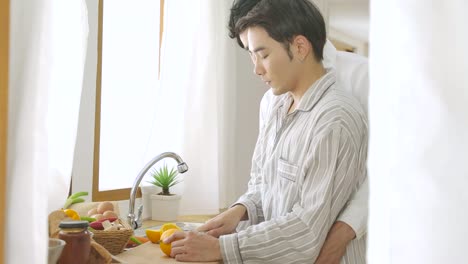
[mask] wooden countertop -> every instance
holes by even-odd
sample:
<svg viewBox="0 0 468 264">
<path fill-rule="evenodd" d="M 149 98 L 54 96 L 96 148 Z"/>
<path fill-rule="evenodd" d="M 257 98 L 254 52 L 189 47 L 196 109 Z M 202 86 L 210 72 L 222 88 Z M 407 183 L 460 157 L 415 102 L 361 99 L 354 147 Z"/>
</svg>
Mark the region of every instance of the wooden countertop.
<svg viewBox="0 0 468 264">
<path fill-rule="evenodd" d="M 115 255 L 115 260 L 120 261 L 120 263 L 137 264 L 155 263 L 168 264 L 173 264 L 188 263 L 186 262 L 179 262 L 172 258 L 166 256 L 159 248 L 159 244 L 155 244 L 148 242 L 135 248 L 124 252 L 116 256 Z M 217 264 L 217 262 L 197 262 L 203 264 Z"/>
<path fill-rule="evenodd" d="M 174 259 L 166 256 L 160 249 L 159 244 L 155 244 L 148 242 L 144 244 L 115 256 L 114 263 L 142 264 L 149 263 L 159 263 L 163 264 L 168 263 L 187 263 L 185 262 L 178 262 Z M 185 216 L 179 216 L 176 221 L 170 221 L 172 222 L 203 223 L 216 215 L 187 215 Z M 77 211 L 81 215 L 86 215 L 89 210 L 96 207 L 100 202 L 91 202 L 89 203 L 80 203 L 72 205 L 71 208 Z M 141 229 L 143 230 L 149 227 L 161 225 L 168 221 L 145 220 Z M 119 214 L 119 207 L 117 202 L 113 202 L 115 210 L 115 212 Z M 207 262 L 198 262 L 204 264 L 208 264 Z M 209 264 L 215 264 L 217 262 L 210 262 Z"/>
<path fill-rule="evenodd" d="M 115 256 L 115 260 L 122 262 L 120 263 L 137 264 L 153 263 L 170 264 L 175 263 L 179 264 L 188 262 L 178 262 L 174 259 L 166 256 L 160 249 L 159 244 L 155 244 L 148 242 L 144 244 Z M 202 216 L 199 215 L 195 216 L 179 216 L 176 222 L 183 222 L 202 223 L 209 219 L 213 218 L 213 215 L 206 215 Z M 143 230 L 149 227 L 154 226 L 161 225 L 165 223 L 161 221 L 145 220 L 142 227 Z M 203 264 L 217 264 L 217 262 L 197 262 Z"/>
</svg>

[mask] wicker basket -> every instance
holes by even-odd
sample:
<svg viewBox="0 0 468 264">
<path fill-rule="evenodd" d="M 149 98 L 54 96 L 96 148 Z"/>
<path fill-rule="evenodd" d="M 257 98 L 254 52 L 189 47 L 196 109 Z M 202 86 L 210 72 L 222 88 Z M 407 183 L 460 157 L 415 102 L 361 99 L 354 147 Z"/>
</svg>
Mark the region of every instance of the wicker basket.
<svg viewBox="0 0 468 264">
<path fill-rule="evenodd" d="M 119 218 L 117 221 L 124 227 L 123 229 L 110 231 L 94 230 L 93 232 L 94 234 L 93 239 L 107 250 L 113 255 L 116 255 L 122 252 L 128 242 L 130 238 L 133 234 L 133 230 L 127 222 L 123 221 Z"/>
</svg>

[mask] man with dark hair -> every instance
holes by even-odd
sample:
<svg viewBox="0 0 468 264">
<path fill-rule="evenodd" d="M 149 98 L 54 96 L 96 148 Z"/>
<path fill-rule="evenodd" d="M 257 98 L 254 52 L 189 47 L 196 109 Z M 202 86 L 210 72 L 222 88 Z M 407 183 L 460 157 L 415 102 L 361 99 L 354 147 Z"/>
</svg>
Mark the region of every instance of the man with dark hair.
<svg viewBox="0 0 468 264">
<path fill-rule="evenodd" d="M 360 187 L 359 191 L 354 195 L 336 221 L 329 232 L 326 240 L 318 258 L 315 264 L 328 263 L 339 263 L 345 252 L 347 247 L 353 239 L 363 237 L 367 231 L 368 203 L 368 185 L 367 180 Z M 341 88 L 355 96 L 360 102 L 367 113 L 368 81 L 368 66 L 367 59 L 361 56 L 347 52 L 337 52 L 333 45 L 327 40 L 323 49 L 324 57 L 323 64 L 336 69 L 337 78 L 337 82 Z M 244 17 L 261 0 L 234 0 L 231 10 L 228 26 L 229 32 L 229 36 L 236 39 L 240 47 L 244 48 L 238 32 L 236 32 L 236 24 L 240 18 Z M 221 224 L 210 221 L 204 228 L 208 233 L 218 237 L 225 234 Z"/>
<path fill-rule="evenodd" d="M 237 37 L 243 47 L 248 50 L 254 64 L 254 70 L 271 88 L 262 99 L 260 113 L 260 131 L 253 157 L 249 189 L 231 208 L 216 217 L 199 230 L 209 233 L 177 233 L 164 242 L 182 239 L 172 243 L 172 255 L 183 261 L 197 261 L 222 260 L 226 263 L 315 263 L 330 229 L 352 195 L 366 178 L 367 139 L 367 120 L 365 112 L 357 100 L 336 86 L 335 69 L 327 69 L 322 66 L 323 50 L 326 41 L 325 24 L 319 10 L 307 0 L 262 0 L 246 15 L 238 19 L 230 37 Z M 352 240 L 341 260 L 342 263 L 365 263 L 365 238 Z M 248 220 L 250 226 L 234 234 L 241 220 Z"/>
</svg>

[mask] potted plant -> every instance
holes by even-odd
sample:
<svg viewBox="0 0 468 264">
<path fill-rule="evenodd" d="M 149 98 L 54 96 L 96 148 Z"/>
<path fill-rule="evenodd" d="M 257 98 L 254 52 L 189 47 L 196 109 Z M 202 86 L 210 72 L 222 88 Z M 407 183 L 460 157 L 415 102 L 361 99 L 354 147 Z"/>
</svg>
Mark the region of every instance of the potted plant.
<svg viewBox="0 0 468 264">
<path fill-rule="evenodd" d="M 170 192 L 170 188 L 181 182 L 178 176 L 178 171 L 173 168 L 169 169 L 165 163 L 161 168 L 157 169 L 153 169 L 150 173 L 152 180 L 148 182 L 163 189 L 160 193 L 151 195 L 151 215 L 153 220 L 170 221 L 177 220 L 178 213 L 181 196 L 174 194 Z"/>
</svg>

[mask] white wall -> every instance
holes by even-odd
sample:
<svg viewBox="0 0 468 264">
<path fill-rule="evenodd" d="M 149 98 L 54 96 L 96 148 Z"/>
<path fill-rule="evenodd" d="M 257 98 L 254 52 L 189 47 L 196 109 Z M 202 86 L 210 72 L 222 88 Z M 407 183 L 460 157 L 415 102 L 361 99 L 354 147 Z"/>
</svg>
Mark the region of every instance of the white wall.
<svg viewBox="0 0 468 264">
<path fill-rule="evenodd" d="M 356 53 L 366 56 L 368 55 L 369 31 L 369 2 L 365 0 L 341 1 L 337 1 L 335 0 L 329 4 L 328 8 L 329 16 L 329 21 L 328 34 L 330 38 L 341 41 L 356 48 Z"/>
<path fill-rule="evenodd" d="M 227 185 L 234 189 L 234 194 L 237 194 L 236 197 L 227 197 L 227 203 L 229 204 L 233 202 L 243 193 L 247 190 L 247 183 L 250 177 L 251 158 L 256 142 L 258 131 L 259 104 L 263 94 L 267 91 L 267 87 L 253 72 L 253 66 L 247 52 L 239 47 L 236 51 L 237 61 L 237 98 L 237 108 L 235 112 L 234 129 L 235 129 L 234 144 L 234 166 L 231 177 L 232 183 Z"/>
<path fill-rule="evenodd" d="M 325 21 L 327 27 L 327 31 L 328 31 L 328 27 L 329 21 L 328 22 L 329 14 L 329 0 L 309 0 L 312 2 L 317 6 L 322 14 L 323 17 Z"/>
<path fill-rule="evenodd" d="M 353 36 L 358 40 L 368 42 L 369 36 L 369 3 L 363 2 L 361 3 L 347 3 L 331 4 L 329 7 L 330 22 L 330 26 L 336 30 L 346 33 Z"/>
<path fill-rule="evenodd" d="M 231 63 L 237 63 L 235 77 L 237 88 L 236 94 L 232 100 L 236 100 L 238 108 L 233 109 L 234 119 L 231 128 L 234 133 L 231 154 L 233 161 L 229 162 L 227 184 L 235 192 L 221 193 L 222 203 L 228 205 L 236 200 L 236 198 L 244 192 L 249 178 L 251 157 L 255 144 L 258 131 L 258 113 L 260 100 L 267 88 L 253 73 L 252 64 L 246 52 L 241 49 L 236 48 L 236 61 Z M 98 2 L 91 0 L 86 0 L 88 5 L 89 29 L 88 49 L 79 121 L 73 173 L 73 192 L 84 190 L 91 192 L 87 200 L 91 199 L 93 167 L 94 143 L 95 100 L 96 86 L 97 42 Z M 122 203 L 121 210 L 127 212 L 127 203 Z"/>
</svg>

